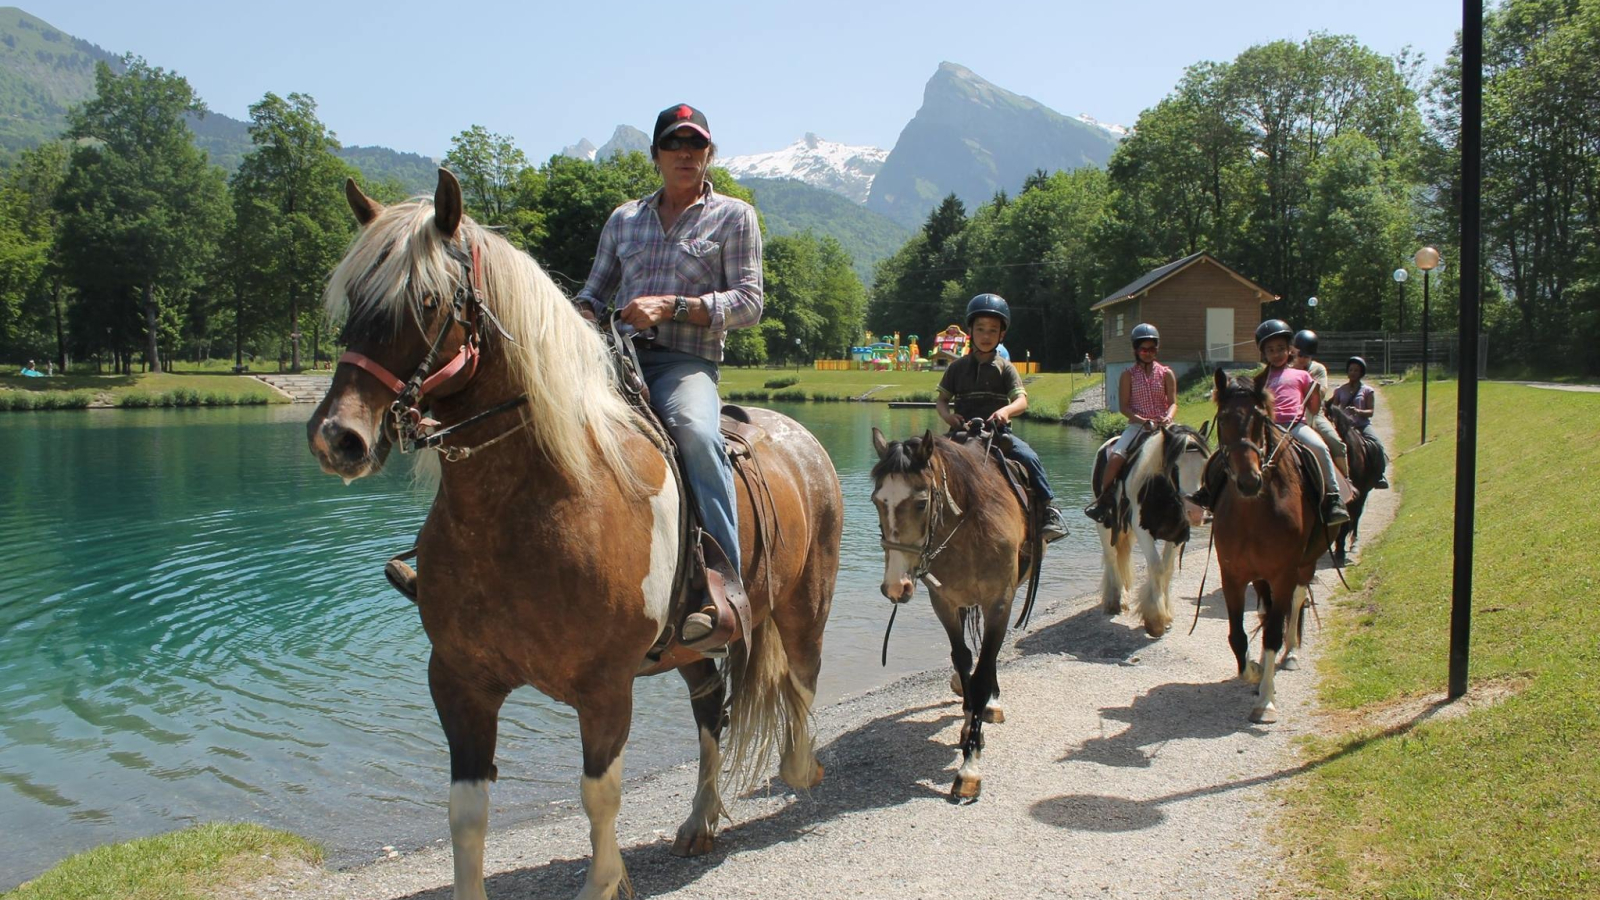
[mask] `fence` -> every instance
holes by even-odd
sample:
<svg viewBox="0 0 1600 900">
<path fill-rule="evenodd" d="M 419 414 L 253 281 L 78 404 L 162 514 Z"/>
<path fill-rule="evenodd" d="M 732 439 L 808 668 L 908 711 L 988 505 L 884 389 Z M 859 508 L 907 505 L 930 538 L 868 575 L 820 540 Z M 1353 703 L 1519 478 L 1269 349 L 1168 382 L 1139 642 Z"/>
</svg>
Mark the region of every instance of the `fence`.
<svg viewBox="0 0 1600 900">
<path fill-rule="evenodd" d="M 1319 332 L 1319 358 L 1335 376 L 1342 374 L 1345 360 L 1351 356 L 1361 356 L 1367 363 L 1370 374 L 1398 375 L 1413 367 L 1420 367 L 1423 361 L 1422 332 L 1353 332 Z M 1430 366 L 1446 371 L 1458 370 L 1458 341 L 1456 333 L 1429 331 L 1427 359 Z M 1489 342 L 1487 336 L 1480 336 L 1478 348 L 1478 371 L 1481 375 L 1487 371 Z M 1258 356 L 1247 349 L 1235 360 L 1222 363 L 1231 367 L 1256 360 Z M 1208 358 L 1201 361 L 1209 369 L 1214 364 Z"/>
</svg>

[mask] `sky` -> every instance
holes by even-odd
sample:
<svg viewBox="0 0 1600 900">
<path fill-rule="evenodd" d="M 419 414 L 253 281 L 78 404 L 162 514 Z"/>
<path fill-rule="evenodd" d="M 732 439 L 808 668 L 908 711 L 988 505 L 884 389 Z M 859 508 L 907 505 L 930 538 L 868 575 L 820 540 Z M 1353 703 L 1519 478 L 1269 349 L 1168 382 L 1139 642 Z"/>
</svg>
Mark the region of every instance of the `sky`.
<svg viewBox="0 0 1600 900">
<path fill-rule="evenodd" d="M 921 104 L 924 86 L 941 61 L 957 62 L 1002 88 L 1031 97 L 1060 112 L 1128 126 L 1174 88 L 1186 67 L 1200 61 L 1229 61 L 1250 46 L 1278 39 L 1300 40 L 1313 31 L 1348 34 L 1385 56 L 1409 46 L 1424 56 L 1429 70 L 1443 62 L 1461 22 L 1461 4 L 1442 0 L 1341 0 L 1337 2 L 1130 0 L 1089 4 L 1066 0 L 968 2 L 839 0 L 670 3 L 605 0 L 439 3 L 288 0 L 247 4 L 186 0 L 28 0 L 22 9 L 113 53 L 133 52 L 186 78 L 211 109 L 242 120 L 265 93 L 307 93 L 317 101 L 319 116 L 345 145 L 379 145 L 440 158 L 454 135 L 476 124 L 509 137 L 536 163 L 585 137 L 598 146 L 622 123 L 648 131 L 659 109 L 684 101 L 704 109 L 722 156 L 774 151 L 811 132 L 831 141 L 890 148 Z"/>
</svg>

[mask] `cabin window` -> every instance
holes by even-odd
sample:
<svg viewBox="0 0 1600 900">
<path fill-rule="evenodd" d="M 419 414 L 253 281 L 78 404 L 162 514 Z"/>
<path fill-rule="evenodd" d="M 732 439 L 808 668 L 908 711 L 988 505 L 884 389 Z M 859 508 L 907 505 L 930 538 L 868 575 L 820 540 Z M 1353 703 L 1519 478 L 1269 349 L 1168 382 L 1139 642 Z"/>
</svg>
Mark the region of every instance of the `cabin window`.
<svg viewBox="0 0 1600 900">
<path fill-rule="evenodd" d="M 1115 336 L 1121 336 L 1124 334 L 1124 315 L 1119 313 L 1115 317 Z"/>
</svg>

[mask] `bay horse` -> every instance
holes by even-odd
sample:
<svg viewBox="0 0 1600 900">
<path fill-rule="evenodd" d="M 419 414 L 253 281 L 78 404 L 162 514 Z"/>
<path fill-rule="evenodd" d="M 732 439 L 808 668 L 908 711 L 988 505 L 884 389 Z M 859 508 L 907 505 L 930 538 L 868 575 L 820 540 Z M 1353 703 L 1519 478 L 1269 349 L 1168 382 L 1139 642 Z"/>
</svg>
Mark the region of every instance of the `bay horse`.
<svg viewBox="0 0 1600 900">
<path fill-rule="evenodd" d="M 1097 524 L 1103 553 L 1103 571 L 1101 583 L 1102 612 L 1113 616 L 1124 610 L 1124 596 L 1134 583 L 1130 552 L 1136 540 L 1146 560 L 1145 582 L 1139 592 L 1138 610 L 1147 634 L 1160 638 L 1172 622 L 1171 580 L 1179 557 L 1190 536 L 1190 528 L 1200 525 L 1205 511 L 1186 498 L 1198 490 L 1211 449 L 1207 440 L 1210 422 L 1198 430 L 1179 424 L 1153 432 L 1136 447 L 1124 470 L 1125 474 L 1113 497 L 1113 525 Z M 1116 437 L 1102 444 L 1094 465 L 1095 483 L 1099 482 Z"/>
<path fill-rule="evenodd" d="M 1011 485 L 981 441 L 958 442 L 928 433 L 902 441 L 887 442 L 879 429 L 873 427 L 872 442 L 879 459 L 872 472 L 874 484 L 872 499 L 878 514 L 886 560 L 881 592 L 895 604 L 911 600 L 917 579 L 926 583 L 935 615 L 948 633 L 954 670 L 952 685 L 963 698 L 963 723 L 960 739 L 963 761 L 951 787 L 951 800 L 975 800 L 981 791 L 982 724 L 1005 720 L 998 703 L 997 661 L 1017 587 L 1030 571 L 1026 514 Z M 976 665 L 966 636 L 971 629 L 979 648 Z"/>
<path fill-rule="evenodd" d="M 1299 643 L 1304 602 L 1319 558 L 1331 543 L 1332 531 L 1318 519 L 1321 489 L 1308 483 L 1307 460 L 1295 440 L 1272 422 L 1272 398 L 1263 375 L 1231 379 L 1219 368 L 1215 373 L 1216 432 L 1222 484 L 1212 483 L 1213 517 L 1212 531 L 1229 621 L 1229 641 L 1243 679 L 1258 684 L 1258 700 L 1249 718 L 1255 724 L 1277 722 L 1274 681 L 1276 655 L 1283 649 L 1285 669 L 1298 668 L 1294 655 Z M 1263 623 L 1260 661 L 1246 661 L 1249 639 L 1243 623 L 1246 585 L 1255 586 Z"/>
<path fill-rule="evenodd" d="M 1344 407 L 1329 403 L 1323 412 L 1333 424 L 1340 438 L 1346 443 L 1350 483 L 1356 495 L 1347 505 L 1350 521 L 1340 527 L 1334 542 L 1332 554 L 1336 565 L 1343 566 L 1346 561 L 1346 542 L 1353 550 L 1359 535 L 1359 525 L 1368 496 L 1376 487 L 1384 472 L 1387 460 L 1380 445 L 1370 440 Z"/>
<path fill-rule="evenodd" d="M 362 227 L 330 278 L 324 297 L 331 319 L 345 321 L 346 352 L 308 426 L 310 449 L 325 471 L 349 481 L 378 472 L 393 445 L 406 450 L 401 396 L 412 387 L 390 373 L 417 373 L 428 418 L 458 425 L 439 446 L 437 493 L 417 539 L 416 603 L 430 644 L 429 687 L 450 750 L 449 820 L 456 900 L 484 900 L 483 859 L 499 710 L 510 691 L 526 684 L 576 709 L 582 746 L 581 800 L 589 821 L 593 857 L 580 898 L 595 900 L 631 889 L 614 832 L 622 789 L 622 754 L 631 727 L 634 677 L 676 669 L 688 684 L 700 745 L 699 786 L 672 848 L 680 856 L 708 853 L 723 807 L 719 791 L 724 704 L 728 697 L 729 774 L 750 785 L 779 751 L 781 778 L 801 790 L 820 781 L 809 720 L 839 558 L 843 497 L 829 455 L 799 423 L 771 411 L 749 411 L 764 435 L 754 448 L 767 482 L 758 501 L 739 483 L 741 546 L 756 548 L 742 560 L 754 622 L 745 640 L 745 662 L 726 687 L 714 662 L 676 645 L 654 663 L 646 655 L 666 628 L 682 542 L 679 517 L 685 503 L 653 432 L 622 397 L 602 338 L 532 259 L 463 213 L 461 189 L 453 175 L 441 169 L 436 195 L 384 207 L 347 183 L 347 199 Z M 439 347 L 463 348 L 437 375 L 421 380 Z M 753 500 L 767 510 L 771 534 L 758 535 Z"/>
</svg>

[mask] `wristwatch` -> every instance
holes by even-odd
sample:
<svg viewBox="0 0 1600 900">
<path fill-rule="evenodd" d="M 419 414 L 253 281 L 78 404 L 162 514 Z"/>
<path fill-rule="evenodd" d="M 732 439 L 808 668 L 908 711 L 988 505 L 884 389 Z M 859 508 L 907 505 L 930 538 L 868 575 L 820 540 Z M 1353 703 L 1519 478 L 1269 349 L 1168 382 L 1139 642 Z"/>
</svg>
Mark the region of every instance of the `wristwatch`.
<svg viewBox="0 0 1600 900">
<path fill-rule="evenodd" d="M 681 296 L 677 296 L 672 317 L 672 321 L 676 323 L 683 323 L 688 321 L 689 317 L 689 311 L 688 298 Z"/>
</svg>

